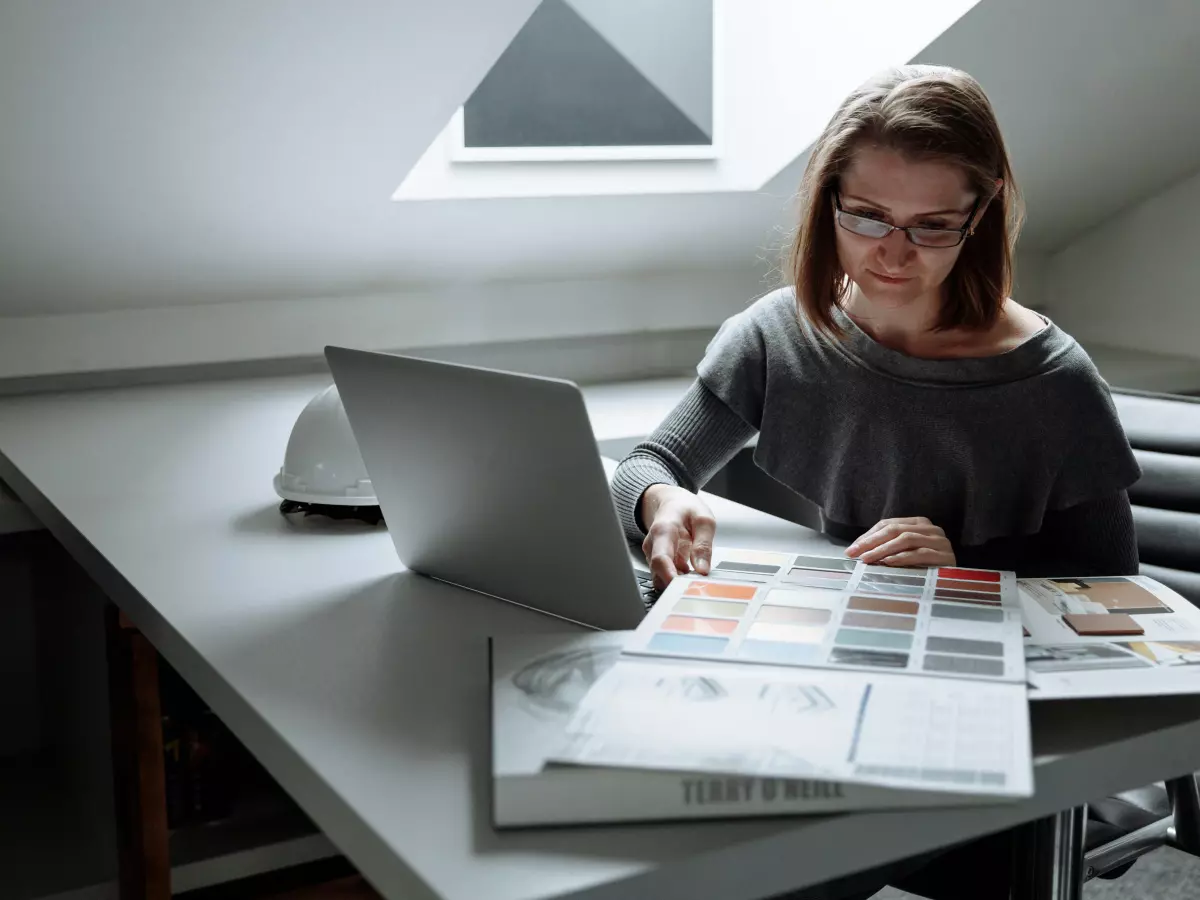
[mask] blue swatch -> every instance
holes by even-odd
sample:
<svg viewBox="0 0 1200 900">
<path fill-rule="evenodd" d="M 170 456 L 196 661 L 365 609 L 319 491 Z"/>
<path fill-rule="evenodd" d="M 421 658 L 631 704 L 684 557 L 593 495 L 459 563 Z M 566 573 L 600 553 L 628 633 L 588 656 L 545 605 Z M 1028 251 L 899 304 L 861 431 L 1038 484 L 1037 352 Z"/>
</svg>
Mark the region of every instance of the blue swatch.
<svg viewBox="0 0 1200 900">
<path fill-rule="evenodd" d="M 729 638 L 719 637 L 658 632 L 652 637 L 647 646 L 649 650 L 663 652 L 696 655 L 715 655 L 721 653 L 729 643 Z"/>
</svg>

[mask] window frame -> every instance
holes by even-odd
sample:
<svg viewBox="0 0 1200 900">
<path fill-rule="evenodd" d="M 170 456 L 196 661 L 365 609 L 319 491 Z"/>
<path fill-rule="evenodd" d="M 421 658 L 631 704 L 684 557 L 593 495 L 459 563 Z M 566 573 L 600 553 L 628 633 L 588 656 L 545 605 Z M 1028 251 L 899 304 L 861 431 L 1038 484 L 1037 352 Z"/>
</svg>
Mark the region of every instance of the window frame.
<svg viewBox="0 0 1200 900">
<path fill-rule="evenodd" d="M 712 139 L 708 145 L 643 145 L 482 147 L 468 147 L 465 143 L 465 122 L 464 105 L 457 108 L 447 128 L 447 155 L 450 163 L 587 162 L 717 160 L 722 154 L 724 127 L 724 106 L 719 88 L 723 81 L 724 56 L 721 35 L 722 9 L 726 0 L 712 0 Z"/>
</svg>

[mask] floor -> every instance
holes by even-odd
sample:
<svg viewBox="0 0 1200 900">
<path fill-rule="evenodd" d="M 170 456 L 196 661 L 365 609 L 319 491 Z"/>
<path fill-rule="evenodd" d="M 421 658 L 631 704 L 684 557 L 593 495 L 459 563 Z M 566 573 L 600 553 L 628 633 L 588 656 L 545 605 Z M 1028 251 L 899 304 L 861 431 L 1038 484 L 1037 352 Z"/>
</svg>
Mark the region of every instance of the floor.
<svg viewBox="0 0 1200 900">
<path fill-rule="evenodd" d="M 1200 896 L 1200 859 L 1169 848 L 1162 848 L 1145 856 L 1123 877 L 1114 881 L 1095 879 L 1087 883 L 1083 892 L 1084 900 L 1194 900 Z M 871 900 L 920 900 L 914 895 L 889 888 L 875 895 Z"/>
</svg>

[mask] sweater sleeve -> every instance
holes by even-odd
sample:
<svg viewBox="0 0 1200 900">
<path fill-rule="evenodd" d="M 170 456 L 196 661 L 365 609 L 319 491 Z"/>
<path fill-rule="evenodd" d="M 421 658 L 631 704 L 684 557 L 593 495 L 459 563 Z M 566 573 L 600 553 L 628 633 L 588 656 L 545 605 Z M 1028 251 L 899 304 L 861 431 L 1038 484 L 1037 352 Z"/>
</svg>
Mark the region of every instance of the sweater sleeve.
<svg viewBox="0 0 1200 900">
<path fill-rule="evenodd" d="M 632 540 L 641 540 L 646 534 L 640 515 L 641 498 L 647 488 L 654 484 L 678 485 L 692 492 L 700 490 L 753 436 L 755 430 L 698 380 L 693 383 L 675 408 L 648 438 L 636 446 L 616 469 L 611 484 L 614 501 L 626 536 Z"/>
<path fill-rule="evenodd" d="M 1040 572 L 1027 575 L 1058 576 L 1087 576 L 1136 575 L 1139 571 L 1139 559 L 1133 516 L 1127 492 L 1122 490 L 1060 510 L 1048 510 L 1044 517 L 1042 530 L 1038 536 Z"/>
<path fill-rule="evenodd" d="M 1071 366 L 1070 390 L 1059 400 L 1062 420 L 1069 424 L 1070 439 L 1064 453 L 1061 467 L 1047 497 L 1047 513 L 1081 507 L 1087 501 L 1108 498 L 1130 486 L 1141 477 L 1142 471 L 1129 443 L 1107 385 L 1088 358 Z"/>
<path fill-rule="evenodd" d="M 725 320 L 709 343 L 697 369 L 700 383 L 745 423 L 757 430 L 761 428 L 766 398 L 767 349 L 761 319 L 773 311 L 776 304 L 761 302 Z"/>
</svg>

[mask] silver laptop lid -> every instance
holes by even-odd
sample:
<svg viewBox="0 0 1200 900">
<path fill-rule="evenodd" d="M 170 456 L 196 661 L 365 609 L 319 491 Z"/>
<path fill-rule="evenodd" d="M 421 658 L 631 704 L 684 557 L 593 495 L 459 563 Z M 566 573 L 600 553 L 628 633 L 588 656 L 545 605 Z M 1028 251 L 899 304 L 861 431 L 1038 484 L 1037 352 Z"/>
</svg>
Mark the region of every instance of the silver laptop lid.
<svg viewBox="0 0 1200 900">
<path fill-rule="evenodd" d="M 400 560 L 411 570 L 605 630 L 634 628 L 644 615 L 644 607 L 579 387 L 567 381 L 331 346 L 324 351 Z"/>
</svg>

